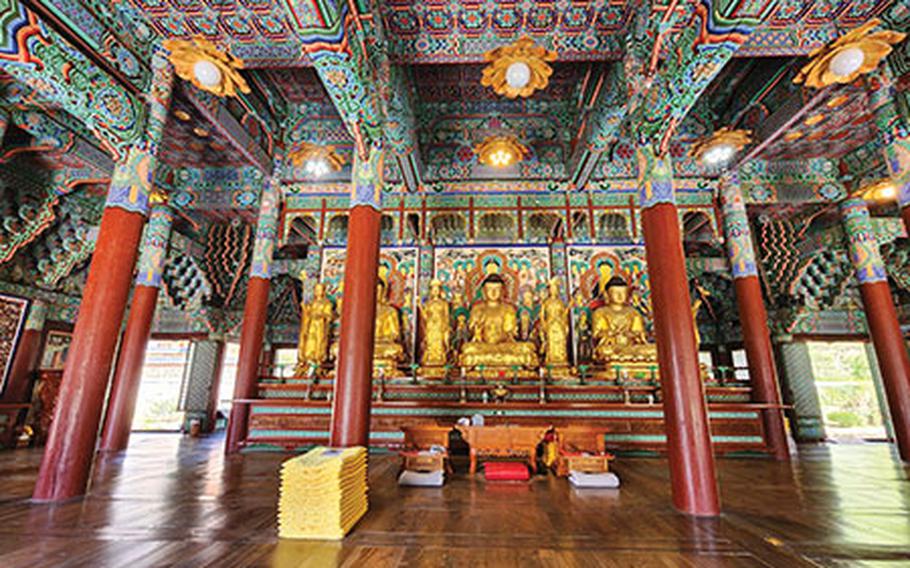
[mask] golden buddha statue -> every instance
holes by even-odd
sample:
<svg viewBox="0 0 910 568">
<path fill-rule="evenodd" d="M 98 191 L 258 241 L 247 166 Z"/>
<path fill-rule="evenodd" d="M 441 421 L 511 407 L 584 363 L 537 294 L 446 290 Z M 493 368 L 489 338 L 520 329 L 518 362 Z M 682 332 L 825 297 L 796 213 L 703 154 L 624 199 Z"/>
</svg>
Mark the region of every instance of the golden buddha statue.
<svg viewBox="0 0 910 568">
<path fill-rule="evenodd" d="M 399 313 L 396 308 L 389 304 L 386 291 L 386 283 L 380 279 L 377 284 L 376 301 L 376 311 L 373 360 L 374 374 L 381 368 L 388 374 L 397 371 L 398 363 L 402 361 L 404 356 L 404 349 L 401 343 L 401 330 Z"/>
<path fill-rule="evenodd" d="M 535 367 L 539 364 L 533 343 L 516 341 L 517 325 L 516 307 L 503 301 L 503 292 L 504 280 L 497 274 L 492 274 L 485 279 L 482 286 L 483 299 L 471 309 L 468 324 L 471 340 L 462 346 L 460 357 L 460 363 L 465 370 L 472 371 L 480 367 L 497 372 L 510 372 L 516 367 L 526 369 Z"/>
<path fill-rule="evenodd" d="M 429 297 L 420 309 L 420 319 L 423 336 L 422 340 L 421 361 L 422 366 L 421 371 L 425 376 L 441 377 L 444 372 L 444 368 L 447 362 L 451 337 L 451 312 L 449 303 L 442 296 L 442 284 L 439 280 L 435 279 L 429 283 Z"/>
<path fill-rule="evenodd" d="M 568 321 L 568 309 L 560 298 L 559 280 L 554 278 L 549 281 L 547 299 L 543 302 L 539 316 L 541 343 L 541 349 L 544 359 L 544 365 L 552 367 L 565 367 L 569 364 L 567 343 L 569 330 Z"/>
<path fill-rule="evenodd" d="M 629 304 L 630 296 L 629 286 L 623 278 L 614 275 L 607 283 L 604 289 L 607 304 L 594 311 L 592 318 L 594 349 L 594 362 L 607 365 L 639 364 L 656 367 L 658 362 L 656 346 L 648 342 L 647 338 L 644 318 L 636 309 Z"/>
<path fill-rule="evenodd" d="M 333 307 L 331 301 L 326 297 L 324 284 L 316 283 L 313 290 L 313 299 L 308 305 L 301 300 L 301 322 L 299 338 L 298 353 L 295 375 L 300 376 L 307 374 L 312 367 L 318 368 L 322 366 L 328 357 L 330 331 L 333 318 Z"/>
</svg>

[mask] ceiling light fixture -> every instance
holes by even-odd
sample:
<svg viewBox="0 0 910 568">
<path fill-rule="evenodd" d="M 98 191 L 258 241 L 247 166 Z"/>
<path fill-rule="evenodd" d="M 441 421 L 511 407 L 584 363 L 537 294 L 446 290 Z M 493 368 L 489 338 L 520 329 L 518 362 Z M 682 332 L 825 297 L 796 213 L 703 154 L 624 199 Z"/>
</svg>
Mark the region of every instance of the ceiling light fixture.
<svg viewBox="0 0 910 568">
<path fill-rule="evenodd" d="M 220 50 L 207 40 L 195 37 L 192 41 L 172 39 L 163 41 L 164 47 L 170 51 L 170 59 L 178 76 L 201 89 L 221 97 L 228 96 L 237 96 L 237 92 L 250 93 L 250 87 L 239 72 L 244 66 L 243 61 L 227 52 Z"/>
<path fill-rule="evenodd" d="M 725 126 L 709 136 L 697 141 L 690 150 L 689 154 L 708 168 L 720 168 L 728 164 L 735 156 L 741 150 L 751 142 L 751 130 L 735 130 Z"/>
<path fill-rule="evenodd" d="M 474 148 L 474 152 L 478 157 L 478 162 L 483 165 L 498 168 L 505 168 L 522 161 L 530 154 L 529 149 L 518 141 L 516 137 L 511 135 L 496 135 L 494 136 L 489 136 Z"/>
<path fill-rule="evenodd" d="M 522 37 L 513 44 L 488 51 L 484 54 L 484 58 L 489 64 L 483 69 L 481 83 L 484 86 L 492 87 L 496 93 L 513 99 L 517 97 L 528 97 L 537 90 L 546 88 L 553 70 L 548 63 L 557 60 L 557 53 L 536 44 L 529 37 Z"/>
<path fill-rule="evenodd" d="M 894 180 L 887 178 L 869 184 L 864 186 L 854 194 L 869 202 L 875 202 L 882 203 L 896 200 L 898 196 L 898 190 Z"/>
<path fill-rule="evenodd" d="M 873 19 L 868 22 L 810 53 L 810 61 L 802 67 L 793 82 L 797 84 L 804 83 L 807 87 L 820 88 L 835 84 L 845 84 L 850 83 L 860 76 L 877 68 L 879 64 L 892 50 L 891 46 L 902 41 L 907 34 L 888 30 L 872 31 L 882 23 L 879 19 Z"/>
<path fill-rule="evenodd" d="M 306 176 L 312 178 L 319 178 L 324 176 L 333 171 L 339 171 L 345 163 L 344 158 L 336 152 L 334 146 L 322 146 L 304 141 L 301 146 L 289 154 L 289 158 L 294 166 L 298 167 L 302 165 Z"/>
</svg>

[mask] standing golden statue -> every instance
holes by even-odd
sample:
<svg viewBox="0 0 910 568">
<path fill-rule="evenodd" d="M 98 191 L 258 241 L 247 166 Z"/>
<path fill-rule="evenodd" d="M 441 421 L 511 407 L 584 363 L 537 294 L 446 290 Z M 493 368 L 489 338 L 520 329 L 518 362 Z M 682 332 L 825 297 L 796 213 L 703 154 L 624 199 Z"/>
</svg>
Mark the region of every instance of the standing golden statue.
<svg viewBox="0 0 910 568">
<path fill-rule="evenodd" d="M 320 368 L 328 357 L 330 333 L 332 321 L 334 316 L 332 302 L 326 297 L 324 283 L 316 283 L 313 290 L 313 299 L 308 305 L 301 300 L 301 322 L 299 338 L 297 362 L 295 375 L 302 376 L 308 373 L 311 367 Z"/>
<path fill-rule="evenodd" d="M 432 376 L 441 376 L 448 359 L 449 348 L 451 340 L 451 312 L 449 303 L 442 296 L 442 284 L 439 280 L 435 279 L 429 283 L 429 297 L 420 309 L 420 319 L 423 336 L 421 356 L 422 374 Z"/>
<path fill-rule="evenodd" d="M 518 368 L 526 369 L 535 367 L 539 364 L 533 343 L 516 341 L 518 326 L 516 308 L 503 300 L 504 279 L 497 274 L 492 274 L 485 279 L 482 286 L 482 300 L 471 309 L 468 326 L 472 339 L 461 347 L 460 363 L 466 371 L 481 368 L 495 372 L 509 373 Z"/>
<path fill-rule="evenodd" d="M 387 375 L 396 373 L 398 364 L 404 359 L 404 349 L 401 342 L 401 334 L 400 317 L 397 309 L 388 303 L 386 284 L 381 278 L 377 283 L 376 302 L 376 318 L 373 361 L 374 373 L 382 369 Z"/>
<path fill-rule="evenodd" d="M 569 312 L 567 307 L 560 298 L 559 280 L 553 277 L 548 284 L 548 295 L 541 308 L 540 316 L 541 351 L 544 358 L 544 365 L 551 367 L 567 367 L 569 362 L 567 345 L 569 332 L 568 321 Z"/>
<path fill-rule="evenodd" d="M 604 289 L 607 303 L 594 311 L 592 318 L 595 362 L 607 365 L 633 363 L 644 363 L 657 366 L 657 346 L 648 342 L 644 317 L 635 308 L 629 305 L 630 295 L 630 288 L 623 278 L 614 275 L 607 283 Z"/>
<path fill-rule="evenodd" d="M 537 321 L 539 313 L 539 309 L 536 304 L 534 293 L 529 289 L 522 294 L 521 304 L 518 307 L 518 339 L 523 341 L 535 342 L 535 325 Z"/>
</svg>

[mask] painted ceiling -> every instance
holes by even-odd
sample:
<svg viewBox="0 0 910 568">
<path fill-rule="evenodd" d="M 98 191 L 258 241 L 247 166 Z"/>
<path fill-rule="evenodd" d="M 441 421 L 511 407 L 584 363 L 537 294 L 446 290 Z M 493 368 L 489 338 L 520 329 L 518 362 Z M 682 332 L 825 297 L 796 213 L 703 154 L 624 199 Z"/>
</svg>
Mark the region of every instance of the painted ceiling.
<svg viewBox="0 0 910 568">
<path fill-rule="evenodd" d="M 349 2 L 309 0 L 38 0 L 38 12 L 61 24 L 58 30 L 78 47 L 84 48 L 134 94 L 147 88 L 150 45 L 159 37 L 205 37 L 244 60 L 255 92 L 200 113 L 208 102 L 187 85 L 188 94 L 174 103 L 161 161 L 173 169 L 264 165 L 281 135 L 291 151 L 302 142 L 330 144 L 350 162 L 357 142 L 331 93 L 313 66 L 312 31 L 339 25 L 361 29 L 355 36 L 400 69 L 400 81 L 387 88 L 414 91 L 397 112 L 414 118 L 413 142 L 403 142 L 413 156 L 415 178 L 427 183 L 475 179 L 575 179 L 579 152 L 589 143 L 583 131 L 595 118 L 591 109 L 617 85 L 603 80 L 632 47 L 636 4 L 625 0 L 568 1 L 516 1 L 392 0 Z M 666 143 L 681 175 L 697 176 L 707 174 L 687 157 L 689 143 L 732 120 L 752 128 L 770 114 L 775 95 L 788 101 L 803 96 L 775 71 L 799 62 L 798 56 L 876 15 L 906 26 L 910 9 L 892 0 L 755 0 L 737 3 L 721 0 L 674 2 L 656 0 L 650 4 L 651 20 L 663 14 L 670 25 L 660 43 L 664 58 L 673 59 L 701 4 L 734 22 L 759 22 L 705 93 L 677 127 L 677 135 Z M 871 129 L 856 124 L 869 117 L 852 98 L 849 104 L 818 109 L 799 132 L 775 132 L 775 143 L 763 149 L 761 158 L 790 160 L 827 155 L 842 156 L 869 142 Z M 505 100 L 479 84 L 483 53 L 525 35 L 559 53 L 549 87 L 526 100 Z M 472 149 L 484 132 L 513 131 L 531 150 L 530 159 L 507 171 L 493 171 L 477 164 Z M 599 152 L 589 179 L 635 177 L 634 140 L 626 131 L 611 135 L 607 153 Z M 290 182 L 310 182 L 301 168 L 292 168 L 285 176 Z M 400 161 L 388 160 L 388 179 L 401 181 Z M 333 24 L 330 17 L 352 17 L 356 23 Z M 348 167 L 324 181 L 348 179 Z M 226 115 L 237 125 L 232 129 L 217 123 Z M 174 120 L 175 110 L 190 116 L 190 120 Z M 620 92 L 611 96 L 625 103 L 629 97 Z M 752 99 L 760 90 L 760 105 Z"/>
<path fill-rule="evenodd" d="M 479 62 L 485 51 L 511 42 L 523 35 L 528 35 L 559 51 L 564 61 L 583 61 L 621 58 L 634 3 L 623 0 L 540 1 L 488 0 L 465 2 L 454 0 L 383 0 L 375 4 L 389 40 L 389 51 L 393 62 L 410 64 Z M 136 18 L 135 14 L 145 14 L 148 27 L 163 37 L 189 37 L 200 35 L 230 47 L 234 53 L 256 67 L 288 67 L 312 64 L 304 51 L 300 34 L 313 24 L 315 0 L 117 0 L 112 2 L 120 18 Z M 854 27 L 882 12 L 890 3 L 886 0 L 782 0 L 765 27 L 754 33 L 743 47 L 743 56 L 804 53 L 836 36 L 838 29 Z M 687 15 L 694 10 L 695 2 L 674 3 L 677 11 Z M 766 2 L 745 2 L 746 10 L 759 11 Z M 664 0 L 655 5 L 668 5 Z"/>
</svg>

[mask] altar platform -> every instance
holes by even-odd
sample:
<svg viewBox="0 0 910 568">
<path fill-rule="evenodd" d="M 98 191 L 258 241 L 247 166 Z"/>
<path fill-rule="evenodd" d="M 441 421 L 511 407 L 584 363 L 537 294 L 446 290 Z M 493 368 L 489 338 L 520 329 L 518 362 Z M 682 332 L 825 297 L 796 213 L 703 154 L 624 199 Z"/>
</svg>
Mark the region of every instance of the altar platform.
<svg viewBox="0 0 910 568">
<path fill-rule="evenodd" d="M 451 384 L 415 382 L 410 379 L 396 379 L 392 381 L 374 381 L 370 438 L 372 447 L 398 448 L 403 440 L 402 427 L 423 424 L 453 426 L 459 418 L 481 414 L 488 425 L 511 424 L 546 426 L 584 425 L 603 429 L 607 448 L 612 451 L 663 453 L 666 443 L 659 386 L 651 384 L 611 384 L 604 382 L 561 381 L 543 384 L 539 381 L 505 382 L 505 402 L 497 402 L 494 391 L 499 382 L 457 381 Z M 245 450 L 292 450 L 327 442 L 331 413 L 332 380 L 313 382 L 308 380 L 264 378 L 259 382 L 259 398 L 234 401 L 250 407 Z M 768 453 L 769 449 L 763 426 L 762 415 L 770 406 L 751 402 L 751 388 L 741 383 L 708 385 L 706 389 L 715 451 L 720 454 L 741 452 Z"/>
</svg>

